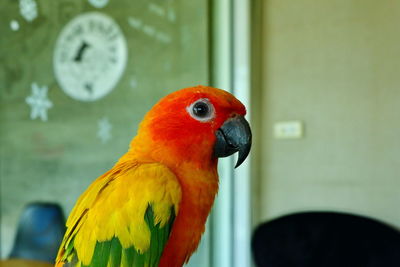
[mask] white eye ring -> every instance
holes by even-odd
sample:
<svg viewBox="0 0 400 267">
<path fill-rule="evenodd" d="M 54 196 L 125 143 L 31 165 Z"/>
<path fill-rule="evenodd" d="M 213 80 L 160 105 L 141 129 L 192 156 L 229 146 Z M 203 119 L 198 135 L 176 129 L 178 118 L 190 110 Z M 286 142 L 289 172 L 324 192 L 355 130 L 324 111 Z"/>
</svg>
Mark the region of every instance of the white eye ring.
<svg viewBox="0 0 400 267">
<path fill-rule="evenodd" d="M 215 111 L 214 107 L 210 101 L 206 98 L 202 98 L 194 102 L 189 106 L 186 109 L 190 116 L 195 119 L 201 122 L 207 122 L 211 120 L 215 117 Z"/>
</svg>

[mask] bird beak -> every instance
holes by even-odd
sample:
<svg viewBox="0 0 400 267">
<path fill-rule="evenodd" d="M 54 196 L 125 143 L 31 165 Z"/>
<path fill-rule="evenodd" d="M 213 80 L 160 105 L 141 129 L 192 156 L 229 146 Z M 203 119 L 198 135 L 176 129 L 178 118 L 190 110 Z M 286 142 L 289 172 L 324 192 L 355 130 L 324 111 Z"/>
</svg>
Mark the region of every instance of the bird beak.
<svg viewBox="0 0 400 267">
<path fill-rule="evenodd" d="M 231 155 L 235 153 L 235 152 L 239 152 L 238 159 L 235 168 L 241 165 L 248 155 L 250 151 L 252 140 L 252 136 L 250 127 L 248 121 L 242 116 L 238 115 L 228 119 L 224 123 L 216 132 L 216 142 L 214 146 L 214 157 L 226 157 Z"/>
</svg>

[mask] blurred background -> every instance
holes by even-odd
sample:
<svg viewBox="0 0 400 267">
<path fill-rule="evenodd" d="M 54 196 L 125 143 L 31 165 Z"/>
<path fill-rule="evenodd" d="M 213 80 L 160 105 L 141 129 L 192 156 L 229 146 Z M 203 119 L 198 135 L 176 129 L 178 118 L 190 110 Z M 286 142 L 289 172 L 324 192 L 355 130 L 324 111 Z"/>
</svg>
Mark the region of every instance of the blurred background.
<svg viewBox="0 0 400 267">
<path fill-rule="evenodd" d="M 180 88 L 201 84 L 222 88 L 232 92 L 248 106 L 254 141 L 250 160 L 233 172 L 233 158 L 220 161 L 221 189 L 198 253 L 191 259 L 189 266 L 243 267 L 252 265 L 251 240 L 254 229 L 261 223 L 289 214 L 306 211 L 333 211 L 365 216 L 396 228 L 400 227 L 400 214 L 397 209 L 400 202 L 400 143 L 398 139 L 400 135 L 400 5 L 400 1 L 344 0 L 321 1 L 313 0 L 198 0 L 194 1 L 176 0 L 62 0 L 56 1 L 34 0 L 3 0 L 0 10 L 0 157 L 1 258 L 8 258 L 15 247 L 17 231 L 27 205 L 34 203 L 58 203 L 64 216 L 68 215 L 78 197 L 94 179 L 109 169 L 126 150 L 145 112 L 161 97 Z"/>
</svg>

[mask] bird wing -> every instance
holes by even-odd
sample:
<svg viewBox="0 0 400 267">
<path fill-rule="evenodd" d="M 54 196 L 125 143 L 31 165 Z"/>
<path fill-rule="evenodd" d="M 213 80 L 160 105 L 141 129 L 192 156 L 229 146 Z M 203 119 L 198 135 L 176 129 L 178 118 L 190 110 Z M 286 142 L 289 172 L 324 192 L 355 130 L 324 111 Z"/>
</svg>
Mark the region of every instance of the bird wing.
<svg viewBox="0 0 400 267">
<path fill-rule="evenodd" d="M 181 197 L 181 189 L 176 177 L 168 168 L 159 163 L 129 164 L 125 163 L 115 167 L 93 182 L 78 200 L 67 221 L 67 230 L 58 253 L 55 266 L 94 266 L 98 267 L 131 266 L 137 267 L 148 266 L 157 266 L 170 233 Z"/>
</svg>

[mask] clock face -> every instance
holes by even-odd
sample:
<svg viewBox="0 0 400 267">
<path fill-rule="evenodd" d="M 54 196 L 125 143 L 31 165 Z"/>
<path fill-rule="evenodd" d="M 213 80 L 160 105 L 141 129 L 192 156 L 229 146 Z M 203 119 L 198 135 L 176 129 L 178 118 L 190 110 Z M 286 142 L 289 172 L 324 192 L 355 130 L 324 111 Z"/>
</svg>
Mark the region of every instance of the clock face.
<svg viewBox="0 0 400 267">
<path fill-rule="evenodd" d="M 59 36 L 56 45 L 53 58 L 55 75 L 60 86 L 65 93 L 76 100 L 85 101 L 94 101 L 103 97 L 113 90 L 123 73 L 126 65 L 127 55 L 127 48 L 126 41 L 122 32 L 114 20 L 105 14 L 98 12 L 89 12 L 77 16 L 73 19 L 64 27 Z"/>
</svg>

